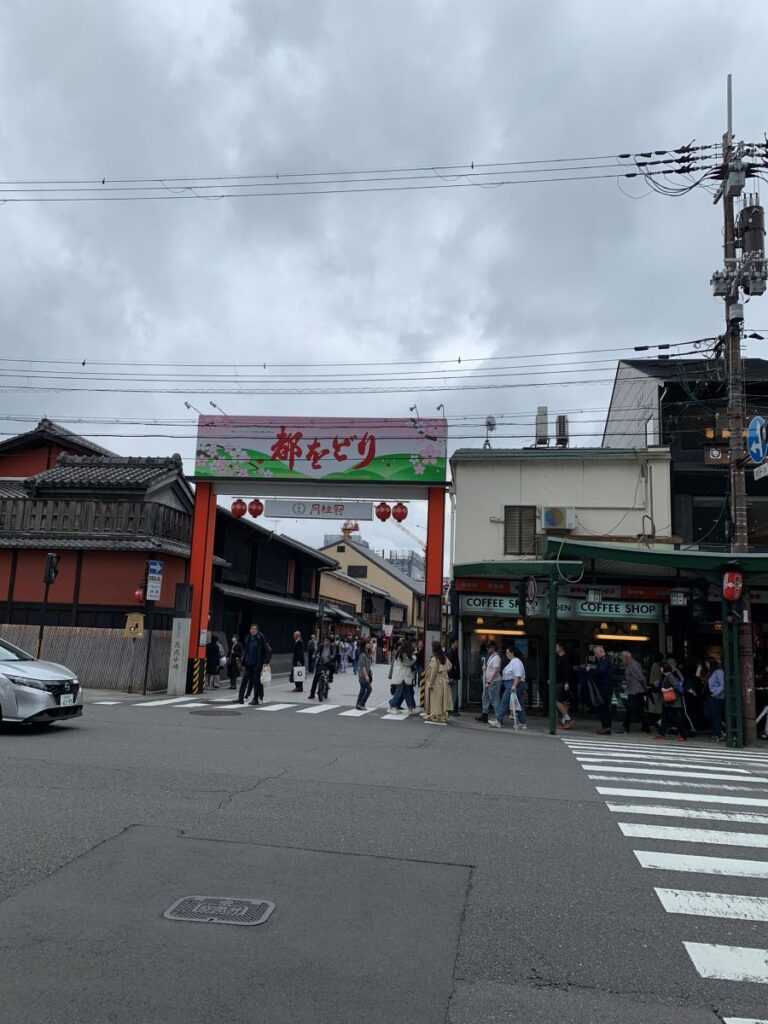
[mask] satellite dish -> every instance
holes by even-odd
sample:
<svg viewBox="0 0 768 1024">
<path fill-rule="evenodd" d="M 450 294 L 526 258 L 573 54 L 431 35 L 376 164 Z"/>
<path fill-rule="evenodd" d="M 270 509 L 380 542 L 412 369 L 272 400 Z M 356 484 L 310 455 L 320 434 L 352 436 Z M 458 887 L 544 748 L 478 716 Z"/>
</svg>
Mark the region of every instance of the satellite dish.
<svg viewBox="0 0 768 1024">
<path fill-rule="evenodd" d="M 486 431 L 486 438 L 483 447 L 486 448 L 491 448 L 489 434 L 495 430 L 497 425 L 495 417 L 490 414 L 486 419 L 485 423 Z"/>
</svg>

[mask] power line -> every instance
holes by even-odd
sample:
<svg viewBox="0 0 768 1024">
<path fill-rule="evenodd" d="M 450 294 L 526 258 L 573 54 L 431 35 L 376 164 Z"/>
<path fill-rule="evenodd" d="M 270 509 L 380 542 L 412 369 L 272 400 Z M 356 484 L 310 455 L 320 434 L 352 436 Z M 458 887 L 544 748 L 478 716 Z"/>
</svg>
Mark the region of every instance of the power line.
<svg viewBox="0 0 768 1024">
<path fill-rule="evenodd" d="M 72 178 L 0 179 L 0 186 L 73 185 L 91 185 L 95 188 L 105 186 L 108 180 L 112 185 L 131 184 L 164 185 L 169 184 L 257 180 L 271 181 L 284 179 L 342 177 L 395 174 L 457 174 L 475 173 L 482 168 L 500 169 L 514 167 L 531 167 L 601 161 L 636 161 L 639 167 L 652 157 L 668 157 L 667 163 L 673 160 L 686 162 L 692 153 L 709 151 L 720 152 L 720 143 L 695 146 L 691 143 L 680 147 L 611 154 L 486 162 L 468 161 L 458 164 L 435 164 L 410 166 L 361 168 L 346 170 L 339 169 L 300 171 L 263 171 L 254 173 L 180 176 L 158 175 L 147 177 L 122 177 L 100 176 L 96 178 Z"/>
</svg>

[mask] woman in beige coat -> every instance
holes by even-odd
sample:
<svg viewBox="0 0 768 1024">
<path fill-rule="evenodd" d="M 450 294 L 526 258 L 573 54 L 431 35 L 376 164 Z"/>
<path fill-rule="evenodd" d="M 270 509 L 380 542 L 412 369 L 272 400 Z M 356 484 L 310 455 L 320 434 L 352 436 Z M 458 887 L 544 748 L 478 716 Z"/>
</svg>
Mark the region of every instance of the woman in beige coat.
<svg viewBox="0 0 768 1024">
<path fill-rule="evenodd" d="M 446 725 L 448 721 L 448 714 L 453 708 L 449 676 L 450 663 L 438 640 L 432 644 L 432 656 L 426 672 L 425 685 L 425 723 Z"/>
</svg>

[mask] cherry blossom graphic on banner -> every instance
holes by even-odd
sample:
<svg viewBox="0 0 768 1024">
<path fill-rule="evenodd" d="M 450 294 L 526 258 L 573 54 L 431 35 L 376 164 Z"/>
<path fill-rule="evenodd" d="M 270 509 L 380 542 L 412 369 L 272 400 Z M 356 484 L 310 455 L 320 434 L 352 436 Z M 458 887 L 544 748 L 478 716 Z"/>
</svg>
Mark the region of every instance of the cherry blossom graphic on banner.
<svg viewBox="0 0 768 1024">
<path fill-rule="evenodd" d="M 309 481 L 316 480 L 346 482 L 373 481 L 437 485 L 445 483 L 447 467 L 447 425 L 445 419 L 364 419 L 201 416 L 198 425 L 195 477 L 200 480 L 238 477 L 252 480 Z"/>
</svg>

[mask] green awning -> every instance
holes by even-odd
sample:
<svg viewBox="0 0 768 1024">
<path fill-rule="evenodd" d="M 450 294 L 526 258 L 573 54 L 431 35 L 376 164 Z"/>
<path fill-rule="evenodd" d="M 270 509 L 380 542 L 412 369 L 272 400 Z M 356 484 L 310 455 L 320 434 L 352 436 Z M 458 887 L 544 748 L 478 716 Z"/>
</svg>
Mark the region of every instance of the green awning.
<svg viewBox="0 0 768 1024">
<path fill-rule="evenodd" d="M 751 580 L 758 576 L 768 576 L 768 553 L 739 553 L 684 550 L 672 548 L 654 548 L 610 542 L 594 542 L 570 539 L 549 538 L 546 544 L 545 557 L 549 559 L 560 559 L 561 568 L 567 571 L 563 558 L 577 558 L 583 562 L 597 561 L 639 565 L 656 568 L 671 575 L 678 570 L 703 575 L 722 573 L 726 569 L 737 569 Z"/>
<path fill-rule="evenodd" d="M 548 577 L 558 575 L 558 563 L 560 573 L 568 575 L 572 573 L 577 574 L 582 570 L 581 561 L 567 561 L 561 558 L 559 562 L 544 560 L 495 560 L 472 563 L 463 563 L 454 565 L 453 572 L 455 578 L 512 579 L 518 579 L 529 576 Z"/>
</svg>

